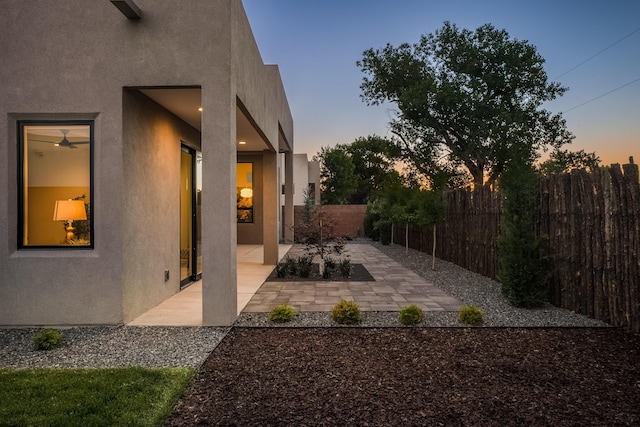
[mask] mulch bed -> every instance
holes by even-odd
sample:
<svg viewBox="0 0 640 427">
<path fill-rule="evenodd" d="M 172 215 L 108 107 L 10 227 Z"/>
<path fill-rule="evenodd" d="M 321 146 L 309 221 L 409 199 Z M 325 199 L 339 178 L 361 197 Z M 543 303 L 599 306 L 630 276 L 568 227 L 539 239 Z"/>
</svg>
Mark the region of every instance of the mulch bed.
<svg viewBox="0 0 640 427">
<path fill-rule="evenodd" d="M 288 274 L 284 277 L 278 277 L 275 269 L 271 272 L 266 281 L 287 282 L 299 282 L 310 281 L 314 282 L 331 281 L 341 281 L 346 282 L 363 281 L 374 282 L 375 280 L 368 271 L 362 264 L 352 264 L 351 274 L 345 278 L 339 271 L 335 270 L 331 271 L 329 278 L 322 278 L 319 271 L 319 267 L 317 263 L 313 263 L 309 277 L 301 277 L 298 275 L 292 275 Z"/>
<path fill-rule="evenodd" d="M 166 426 L 219 425 L 266 426 L 368 425 L 373 426 L 407 425 L 506 426 L 541 425 L 584 426 L 640 425 L 640 338 L 614 328 L 593 329 L 441 328 L 233 328 L 202 366 L 192 386 L 178 403 Z"/>
</svg>

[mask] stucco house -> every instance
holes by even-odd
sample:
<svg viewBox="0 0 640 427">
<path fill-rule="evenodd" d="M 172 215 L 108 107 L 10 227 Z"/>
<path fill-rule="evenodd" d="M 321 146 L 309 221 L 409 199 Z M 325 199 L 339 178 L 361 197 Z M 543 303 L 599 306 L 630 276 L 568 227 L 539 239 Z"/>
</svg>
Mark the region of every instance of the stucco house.
<svg viewBox="0 0 640 427">
<path fill-rule="evenodd" d="M 290 227 L 279 227 L 280 223 L 293 224 L 293 122 L 278 68 L 263 63 L 240 0 L 4 0 L 0 17 L 0 204 L 0 325 L 81 325 L 126 323 L 179 291 L 187 283 L 202 278 L 203 325 L 230 325 L 237 316 L 236 244 L 245 243 L 264 245 L 264 264 L 277 263 L 279 239 L 292 240 Z"/>
</svg>

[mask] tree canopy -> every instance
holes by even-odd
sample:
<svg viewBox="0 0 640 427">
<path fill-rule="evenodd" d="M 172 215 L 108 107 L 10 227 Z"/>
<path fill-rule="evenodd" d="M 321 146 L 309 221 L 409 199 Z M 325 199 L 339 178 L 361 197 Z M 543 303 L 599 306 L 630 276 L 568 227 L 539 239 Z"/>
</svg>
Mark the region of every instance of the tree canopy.
<svg viewBox="0 0 640 427">
<path fill-rule="evenodd" d="M 406 160 L 427 171 L 438 165 L 439 169 L 463 170 L 472 177 L 474 184 L 481 185 L 486 180 L 495 181 L 503 170 L 511 155 L 513 146 L 518 145 L 517 151 L 525 150 L 531 159 L 537 158 L 542 149 L 559 148 L 573 138 L 560 114 L 554 114 L 542 108 L 542 104 L 562 95 L 567 90 L 558 83 L 549 82 L 543 66 L 544 60 L 533 45 L 510 37 L 507 32 L 487 24 L 471 31 L 446 22 L 435 34 L 423 35 L 418 42 L 412 45 L 405 43 L 395 47 L 389 44 L 381 50 L 367 49 L 357 64 L 365 75 L 361 87 L 363 100 L 370 105 L 378 105 L 388 101 L 397 105 L 397 117 L 391 124 L 392 132 L 398 137 L 396 141 L 406 154 Z"/>
<path fill-rule="evenodd" d="M 354 172 L 354 166 L 349 155 L 341 148 L 322 147 L 320 153 L 313 157 L 320 162 L 320 176 L 321 198 L 322 203 L 327 204 L 347 204 L 350 197 L 356 189 L 357 185 L 356 176 Z"/>
<path fill-rule="evenodd" d="M 565 173 L 575 169 L 585 169 L 592 170 L 600 165 L 600 159 L 595 153 L 588 153 L 583 150 L 575 152 L 567 150 L 556 149 L 551 152 L 548 159 L 540 164 L 538 169 L 543 175 L 547 175 L 561 173 Z"/>
<path fill-rule="evenodd" d="M 385 183 L 399 180 L 399 173 L 393 169 L 400 156 L 399 150 L 390 140 L 374 135 L 365 137 L 361 137 L 349 144 L 339 144 L 332 148 L 328 147 L 323 147 L 315 159 L 320 161 L 321 175 L 321 189 L 324 202 L 336 204 L 366 204 L 372 195 L 381 189 Z"/>
</svg>

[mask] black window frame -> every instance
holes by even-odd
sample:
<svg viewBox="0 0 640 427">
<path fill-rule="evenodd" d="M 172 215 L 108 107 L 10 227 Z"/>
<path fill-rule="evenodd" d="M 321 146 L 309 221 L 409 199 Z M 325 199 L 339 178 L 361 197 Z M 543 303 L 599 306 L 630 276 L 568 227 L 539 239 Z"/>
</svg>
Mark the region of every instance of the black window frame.
<svg viewBox="0 0 640 427">
<path fill-rule="evenodd" d="M 18 165 L 17 170 L 17 199 L 18 203 L 17 228 L 17 246 L 18 250 L 40 250 L 44 249 L 65 250 L 93 250 L 95 247 L 94 196 L 94 151 L 95 141 L 94 136 L 95 120 L 85 119 L 48 119 L 44 120 L 32 119 L 16 120 L 17 136 L 17 143 L 18 147 L 17 154 Z M 89 173 L 90 177 L 89 190 L 89 212 L 88 219 L 91 225 L 90 230 L 90 243 L 86 245 L 41 245 L 25 244 L 24 239 L 24 167 L 25 158 L 24 145 L 24 126 L 89 126 Z"/>
</svg>

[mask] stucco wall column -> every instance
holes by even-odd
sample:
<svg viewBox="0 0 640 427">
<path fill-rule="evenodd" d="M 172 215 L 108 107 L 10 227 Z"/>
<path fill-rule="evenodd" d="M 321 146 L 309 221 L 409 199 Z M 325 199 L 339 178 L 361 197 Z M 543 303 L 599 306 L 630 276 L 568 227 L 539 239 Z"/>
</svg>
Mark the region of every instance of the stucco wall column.
<svg viewBox="0 0 640 427">
<path fill-rule="evenodd" d="M 294 158 L 292 150 L 285 153 L 285 184 L 284 223 L 284 242 L 290 244 L 294 242 L 294 206 L 293 202 L 294 194 L 294 190 L 293 186 L 294 180 Z"/>
<path fill-rule="evenodd" d="M 278 218 L 279 198 L 277 174 L 277 152 L 263 151 L 263 234 L 264 256 L 264 264 L 271 265 L 277 264 L 278 260 Z"/>
<path fill-rule="evenodd" d="M 203 274 L 202 281 L 203 326 L 230 326 L 237 316 L 237 264 L 236 193 L 236 168 L 237 154 L 235 145 L 236 131 L 236 115 L 235 98 L 229 96 L 226 103 L 220 93 L 203 86 L 202 95 L 203 110 L 217 113 L 203 114 L 202 123 L 202 150 L 203 158 L 202 171 L 203 189 L 202 234 L 203 238 L 202 249 Z M 228 86 L 215 88 L 219 90 L 229 90 Z"/>
</svg>

